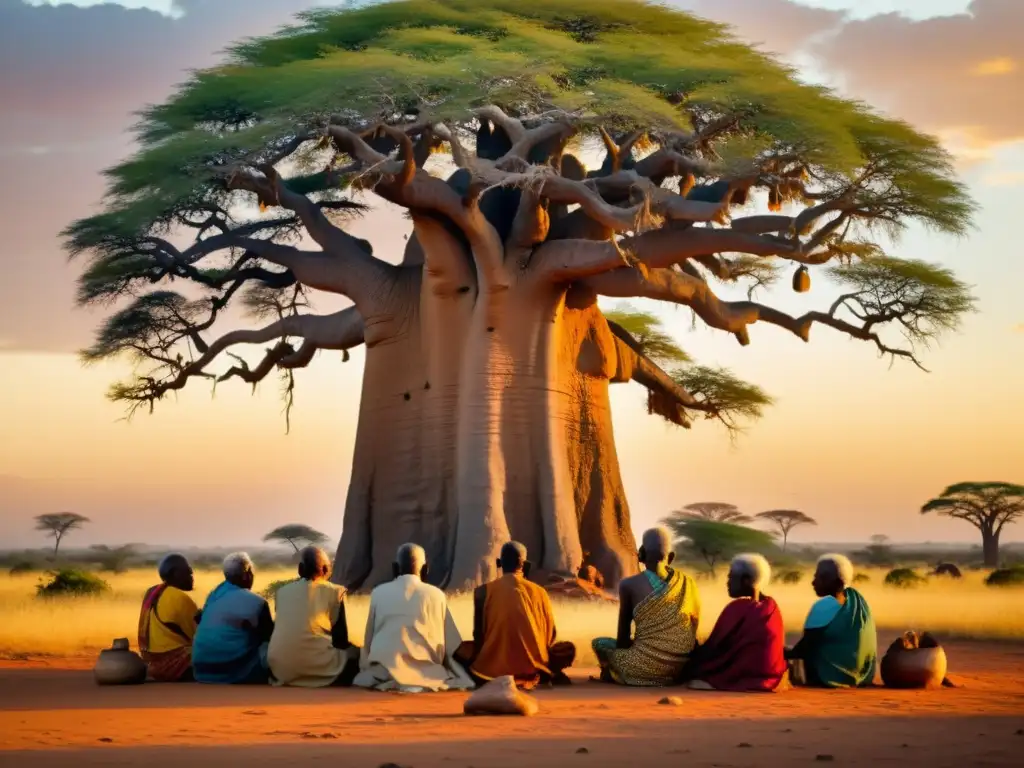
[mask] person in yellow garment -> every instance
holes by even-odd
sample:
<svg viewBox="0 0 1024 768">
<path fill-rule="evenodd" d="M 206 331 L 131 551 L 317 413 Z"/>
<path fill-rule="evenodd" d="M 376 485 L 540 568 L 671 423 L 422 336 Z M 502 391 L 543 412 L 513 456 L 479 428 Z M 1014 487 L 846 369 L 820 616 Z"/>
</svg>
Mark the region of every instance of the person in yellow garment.
<svg viewBox="0 0 1024 768">
<path fill-rule="evenodd" d="M 325 551 L 310 545 L 300 552 L 297 580 L 282 586 L 275 595 L 276 618 L 267 653 L 271 684 L 311 688 L 333 686 L 349 686 L 358 671 L 359 648 L 350 642 L 345 606 L 346 589 L 329 581 L 332 571 L 332 563 Z"/>
<path fill-rule="evenodd" d="M 671 533 L 659 527 L 644 532 L 638 555 L 646 570 L 622 581 L 619 586 L 620 608 L 617 637 L 594 639 L 592 646 L 601 668 L 601 681 L 630 686 L 666 686 L 676 684 L 696 645 L 700 606 L 697 587 L 693 579 L 680 570 L 670 567 L 674 557 Z"/>
<path fill-rule="evenodd" d="M 189 594 L 194 588 L 194 571 L 184 555 L 173 553 L 163 557 L 157 569 L 161 583 L 149 589 L 144 596 L 139 622 L 138 641 L 140 655 L 147 662 L 149 677 L 158 682 L 187 682 L 193 680 L 191 656 L 193 639 L 195 635 L 200 612 Z"/>
</svg>

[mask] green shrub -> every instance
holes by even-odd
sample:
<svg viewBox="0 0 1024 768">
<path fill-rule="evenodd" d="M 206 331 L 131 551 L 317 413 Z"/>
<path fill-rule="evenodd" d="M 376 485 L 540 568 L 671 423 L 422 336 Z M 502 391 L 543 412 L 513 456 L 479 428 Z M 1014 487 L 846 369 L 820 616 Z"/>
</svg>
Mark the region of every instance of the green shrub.
<svg viewBox="0 0 1024 768">
<path fill-rule="evenodd" d="M 854 575 L 853 584 L 858 584 L 870 582 L 870 576 L 866 574 L 862 573 L 858 573 Z"/>
<path fill-rule="evenodd" d="M 918 587 L 927 582 L 926 578 L 920 575 L 910 568 L 896 568 L 887 573 L 883 583 L 887 586 L 905 589 Z"/>
<path fill-rule="evenodd" d="M 992 572 L 986 577 L 985 582 L 986 586 L 996 587 L 1024 586 L 1024 567 L 1020 566 L 1014 566 L 1014 567 L 999 569 Z"/>
<path fill-rule="evenodd" d="M 38 569 L 35 564 L 29 561 L 20 561 L 13 564 L 9 569 L 9 574 L 13 576 L 29 573 Z"/>
<path fill-rule="evenodd" d="M 284 580 L 280 580 L 272 582 L 263 590 L 259 593 L 267 600 L 271 600 L 275 598 L 277 593 L 280 588 L 295 581 L 297 579 L 288 579 Z"/>
<path fill-rule="evenodd" d="M 45 598 L 58 597 L 71 597 L 94 596 L 111 591 L 107 582 L 91 573 L 75 569 L 68 568 L 48 573 L 51 578 L 49 582 L 41 582 L 37 587 L 37 597 Z"/>
<path fill-rule="evenodd" d="M 803 572 L 796 569 L 792 569 L 779 572 L 776 579 L 779 583 L 786 584 L 797 584 L 803 579 Z"/>
</svg>

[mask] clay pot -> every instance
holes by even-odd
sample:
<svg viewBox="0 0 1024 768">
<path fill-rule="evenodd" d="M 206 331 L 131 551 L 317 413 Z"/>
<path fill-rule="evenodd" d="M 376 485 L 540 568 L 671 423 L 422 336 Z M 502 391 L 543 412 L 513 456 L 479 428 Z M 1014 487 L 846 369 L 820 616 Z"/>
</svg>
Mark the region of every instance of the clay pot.
<svg viewBox="0 0 1024 768">
<path fill-rule="evenodd" d="M 101 651 L 94 669 L 94 675 L 97 685 L 131 685 L 144 683 L 147 675 L 147 667 L 144 661 L 135 653 L 130 650 L 129 641 L 125 637 L 113 641 L 111 648 Z"/>
<path fill-rule="evenodd" d="M 881 668 L 881 675 L 884 685 L 891 688 L 920 688 L 939 687 L 947 673 L 947 657 L 942 647 L 930 647 L 909 649 L 896 647 L 889 650 L 882 659 Z"/>
</svg>

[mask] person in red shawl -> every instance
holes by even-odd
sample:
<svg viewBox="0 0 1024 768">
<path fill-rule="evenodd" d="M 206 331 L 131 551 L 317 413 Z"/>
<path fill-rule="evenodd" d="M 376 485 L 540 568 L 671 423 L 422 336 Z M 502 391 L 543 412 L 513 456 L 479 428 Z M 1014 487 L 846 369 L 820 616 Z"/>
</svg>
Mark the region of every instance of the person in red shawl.
<svg viewBox="0 0 1024 768">
<path fill-rule="evenodd" d="M 707 640 L 695 650 L 684 672 L 684 679 L 690 681 L 690 688 L 697 689 L 742 692 L 772 692 L 784 686 L 787 670 L 784 654 L 784 627 L 779 605 L 762 591 L 771 578 L 770 566 L 764 557 L 754 554 L 744 554 L 733 559 L 728 576 L 728 593 L 733 599 L 723 610 Z"/>
</svg>

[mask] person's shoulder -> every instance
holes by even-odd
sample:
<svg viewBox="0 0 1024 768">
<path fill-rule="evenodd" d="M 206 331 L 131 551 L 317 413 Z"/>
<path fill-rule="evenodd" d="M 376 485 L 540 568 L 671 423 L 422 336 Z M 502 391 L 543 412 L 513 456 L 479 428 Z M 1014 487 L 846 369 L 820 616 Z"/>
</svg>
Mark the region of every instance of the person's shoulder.
<svg viewBox="0 0 1024 768">
<path fill-rule="evenodd" d="M 168 585 L 162 596 L 168 598 L 173 602 L 185 605 L 190 604 L 194 606 L 195 602 L 190 594 L 178 588 Z"/>
<path fill-rule="evenodd" d="M 417 588 L 420 592 L 431 599 L 447 603 L 447 597 L 444 591 L 434 585 L 422 581 L 418 584 Z"/>
</svg>

